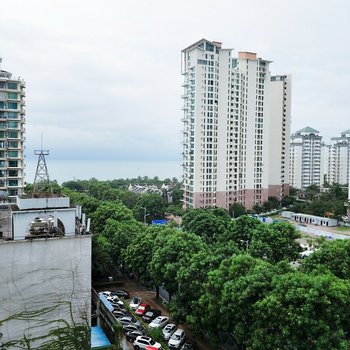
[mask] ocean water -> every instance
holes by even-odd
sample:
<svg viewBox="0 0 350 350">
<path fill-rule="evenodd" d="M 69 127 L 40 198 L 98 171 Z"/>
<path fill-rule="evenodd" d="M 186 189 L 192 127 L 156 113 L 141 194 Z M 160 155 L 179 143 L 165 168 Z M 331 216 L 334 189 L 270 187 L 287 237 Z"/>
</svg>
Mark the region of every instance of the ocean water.
<svg viewBox="0 0 350 350">
<path fill-rule="evenodd" d="M 174 177 L 181 179 L 182 174 L 181 161 L 159 161 L 155 162 L 151 161 L 122 161 L 90 160 L 57 160 L 48 158 L 46 161 L 49 174 L 51 180 L 56 180 L 60 184 L 63 182 L 76 179 L 89 179 L 94 177 L 99 180 L 110 180 L 120 178 L 131 178 L 141 176 L 147 176 L 152 177 L 157 176 L 161 179 Z M 25 181 L 29 183 L 33 183 L 37 165 L 37 159 L 26 159 Z"/>
</svg>

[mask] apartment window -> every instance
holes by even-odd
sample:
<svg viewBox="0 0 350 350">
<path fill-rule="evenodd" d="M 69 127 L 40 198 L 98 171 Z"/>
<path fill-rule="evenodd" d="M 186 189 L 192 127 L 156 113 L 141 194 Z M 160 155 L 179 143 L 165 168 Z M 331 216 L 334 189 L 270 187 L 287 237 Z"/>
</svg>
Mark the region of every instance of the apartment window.
<svg viewBox="0 0 350 350">
<path fill-rule="evenodd" d="M 17 119 L 18 117 L 18 113 L 16 112 L 8 112 L 8 118 L 11 119 Z"/>
<path fill-rule="evenodd" d="M 18 122 L 14 121 L 9 121 L 8 123 L 8 127 L 11 128 L 18 128 Z"/>
<path fill-rule="evenodd" d="M 17 161 L 11 160 L 9 162 L 9 167 L 18 167 L 18 161 L 16 160 Z"/>
<path fill-rule="evenodd" d="M 18 186 L 18 180 L 9 180 L 9 186 Z"/>
<path fill-rule="evenodd" d="M 8 89 L 15 90 L 17 90 L 18 84 L 14 82 L 8 82 L 7 85 Z"/>
<path fill-rule="evenodd" d="M 18 141 L 9 141 L 8 143 L 8 147 L 11 148 L 18 148 Z"/>
<path fill-rule="evenodd" d="M 18 175 L 18 170 L 9 170 L 8 174 L 10 178 L 11 177 L 17 177 Z"/>
<path fill-rule="evenodd" d="M 17 100 L 18 96 L 18 94 L 17 93 L 9 92 L 8 95 L 8 99 L 13 99 Z"/>
<path fill-rule="evenodd" d="M 8 109 L 17 109 L 18 104 L 14 102 L 8 102 Z"/>
<path fill-rule="evenodd" d="M 8 134 L 8 138 L 18 138 L 18 132 L 16 131 L 9 131 Z"/>
<path fill-rule="evenodd" d="M 18 151 L 14 151 L 10 150 L 8 152 L 8 157 L 18 157 Z"/>
</svg>

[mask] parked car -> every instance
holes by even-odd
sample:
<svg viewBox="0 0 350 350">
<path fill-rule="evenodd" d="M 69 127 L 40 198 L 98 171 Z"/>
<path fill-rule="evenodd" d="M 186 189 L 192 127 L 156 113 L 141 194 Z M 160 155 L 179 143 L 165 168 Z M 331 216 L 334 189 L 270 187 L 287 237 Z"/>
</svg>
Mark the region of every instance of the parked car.
<svg viewBox="0 0 350 350">
<path fill-rule="evenodd" d="M 122 330 L 124 334 L 129 332 L 132 331 L 142 331 L 142 326 L 140 326 L 133 324 L 126 324 L 124 325 Z"/>
<path fill-rule="evenodd" d="M 110 291 L 103 291 L 98 293 L 100 294 L 98 295 L 102 295 L 101 294 L 105 296 L 106 297 L 111 297 L 112 296 L 112 292 Z"/>
<path fill-rule="evenodd" d="M 135 314 L 139 316 L 143 316 L 145 312 L 146 312 L 150 309 L 150 305 L 149 305 L 145 303 L 141 303 L 138 307 L 135 312 Z"/>
<path fill-rule="evenodd" d="M 129 331 L 126 335 L 126 339 L 130 342 L 134 342 L 138 336 L 140 336 L 144 335 L 144 332 L 140 330 L 132 330 L 134 331 Z"/>
<path fill-rule="evenodd" d="M 168 323 L 169 319 L 169 317 L 165 316 L 159 316 L 153 320 L 152 321 L 149 325 L 149 328 L 162 328 Z"/>
<path fill-rule="evenodd" d="M 193 350 L 197 349 L 196 343 L 195 342 L 185 341 L 185 342 L 181 348 L 181 350 Z"/>
<path fill-rule="evenodd" d="M 118 307 L 120 309 L 126 310 L 126 308 L 123 302 L 119 300 L 120 301 L 114 302 L 110 302 L 110 304 L 114 307 Z"/>
<path fill-rule="evenodd" d="M 157 342 L 155 342 L 152 338 L 145 336 L 138 336 L 134 342 L 133 345 L 135 350 L 145 350 L 150 346 L 158 350 L 162 350 L 161 344 Z"/>
<path fill-rule="evenodd" d="M 117 318 L 120 318 L 128 315 L 124 312 L 120 310 L 114 310 L 112 311 L 113 315 Z"/>
<path fill-rule="evenodd" d="M 130 301 L 130 305 L 129 303 L 131 309 L 134 310 L 136 310 L 141 303 L 141 298 L 139 297 L 135 297 Z"/>
<path fill-rule="evenodd" d="M 164 340 L 169 340 L 170 336 L 174 333 L 176 329 L 176 325 L 174 324 L 167 324 L 163 329 L 162 331 L 163 333 Z"/>
<path fill-rule="evenodd" d="M 118 289 L 112 292 L 112 293 L 120 298 L 128 299 L 129 297 L 129 293 L 127 291 L 120 289 Z"/>
<path fill-rule="evenodd" d="M 171 349 L 180 349 L 183 344 L 184 344 L 185 340 L 185 333 L 183 329 L 177 329 L 171 336 L 168 342 L 168 347 Z"/>
<path fill-rule="evenodd" d="M 141 324 L 141 322 L 133 317 L 131 316 L 122 316 L 124 317 L 117 318 L 117 321 L 122 324 L 124 325 L 127 324 L 132 324 L 140 326 Z"/>
<path fill-rule="evenodd" d="M 142 318 L 144 322 L 150 323 L 153 319 L 161 315 L 161 311 L 158 309 L 149 309 L 143 316 Z"/>
</svg>

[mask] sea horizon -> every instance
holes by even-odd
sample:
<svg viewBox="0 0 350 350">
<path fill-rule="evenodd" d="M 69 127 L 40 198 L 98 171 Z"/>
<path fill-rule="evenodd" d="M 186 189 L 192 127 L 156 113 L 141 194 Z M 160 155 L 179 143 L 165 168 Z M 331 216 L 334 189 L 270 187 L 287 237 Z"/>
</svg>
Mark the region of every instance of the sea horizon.
<svg viewBox="0 0 350 350">
<path fill-rule="evenodd" d="M 67 181 L 80 179 L 81 180 L 87 180 L 93 178 L 100 180 L 111 180 L 121 178 L 133 178 L 146 176 L 151 177 L 157 176 L 161 179 L 177 177 L 176 178 L 181 179 L 182 175 L 181 161 L 130 161 L 108 160 L 68 160 L 46 159 L 49 176 L 51 181 L 55 180 L 60 184 Z M 37 159 L 26 159 L 25 182 L 33 184 L 37 165 Z"/>
</svg>

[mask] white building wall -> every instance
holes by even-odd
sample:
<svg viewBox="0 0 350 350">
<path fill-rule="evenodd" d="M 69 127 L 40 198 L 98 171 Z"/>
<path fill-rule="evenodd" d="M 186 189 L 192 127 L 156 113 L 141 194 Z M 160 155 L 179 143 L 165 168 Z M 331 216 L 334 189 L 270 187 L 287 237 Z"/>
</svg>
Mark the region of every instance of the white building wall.
<svg viewBox="0 0 350 350">
<path fill-rule="evenodd" d="M 268 141 L 269 145 L 269 161 L 268 159 L 269 168 L 268 172 L 269 176 L 269 196 L 273 196 L 280 199 L 284 196 L 289 194 L 289 172 L 290 142 L 291 104 L 291 75 L 286 75 L 284 76 L 276 76 L 272 77 L 270 89 L 270 110 L 269 137 Z"/>
<path fill-rule="evenodd" d="M 64 227 L 64 232 L 66 236 L 75 235 L 75 224 L 76 208 L 66 208 L 68 209 L 44 210 L 40 210 L 20 211 L 12 213 L 13 229 L 14 235 L 13 239 L 24 239 L 29 232 L 29 228 L 31 221 L 38 217 L 47 219 L 50 215 L 58 219 L 63 223 Z"/>
<path fill-rule="evenodd" d="M 91 271 L 91 235 L 60 238 L 38 239 L 31 241 L 25 240 L 0 242 L 0 321 L 25 311 L 33 311 L 57 305 L 53 310 L 35 319 L 25 320 L 16 319 L 4 323 L 0 330 L 3 335 L 2 341 L 6 342 L 10 340 L 19 339 L 25 334 L 33 337 L 47 334 L 57 323 L 49 324 L 48 321 L 63 319 L 71 323 L 69 304 L 72 305 L 73 318 L 75 322 L 90 321 Z M 39 322 L 40 317 L 43 321 Z"/>
<path fill-rule="evenodd" d="M 255 204 L 260 204 L 267 200 L 269 180 L 269 135 L 271 123 L 269 114 L 271 75 L 269 69 L 269 62 L 256 57 L 256 53 L 240 52 L 233 58 L 231 49 L 222 49 L 221 44 L 203 39 L 182 51 L 182 72 L 184 76 L 184 150 L 183 154 L 184 164 L 184 204 L 185 208 L 216 206 L 228 208 L 231 203 L 238 202 L 250 208 Z M 191 96 L 191 88 L 195 89 Z"/>
</svg>

